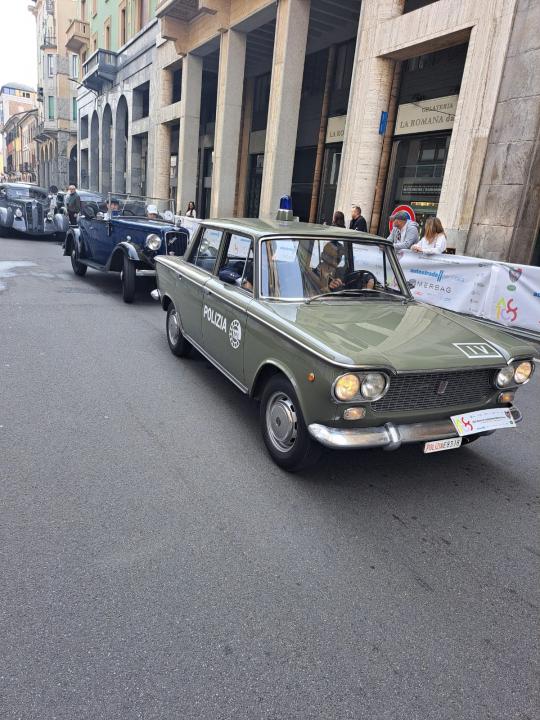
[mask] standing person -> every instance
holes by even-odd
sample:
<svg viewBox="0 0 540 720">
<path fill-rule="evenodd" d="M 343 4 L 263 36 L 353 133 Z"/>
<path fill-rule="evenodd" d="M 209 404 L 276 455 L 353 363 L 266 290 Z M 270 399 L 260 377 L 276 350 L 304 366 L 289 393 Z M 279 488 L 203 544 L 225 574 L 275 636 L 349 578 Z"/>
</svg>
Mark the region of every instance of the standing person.
<svg viewBox="0 0 540 720">
<path fill-rule="evenodd" d="M 445 252 L 447 243 L 446 235 L 439 217 L 431 217 L 427 219 L 425 226 L 424 237 L 410 248 L 413 251 L 425 254 L 441 254 Z"/>
<path fill-rule="evenodd" d="M 389 220 L 393 222 L 393 227 L 388 239 L 393 241 L 395 251 L 409 248 L 419 241 L 418 223 L 411 220 L 408 214 L 404 211 L 399 211 L 391 216 Z"/>
<path fill-rule="evenodd" d="M 367 232 L 367 223 L 365 219 L 361 213 L 361 208 L 358 206 L 352 206 L 352 218 L 349 227 L 351 229 L 363 232 Z"/>
<path fill-rule="evenodd" d="M 195 205 L 193 201 L 189 201 L 187 209 L 185 213 L 185 216 L 192 218 L 197 218 Z"/>
<path fill-rule="evenodd" d="M 338 227 L 345 228 L 345 220 L 344 213 L 340 211 L 335 211 L 333 216 L 332 225 L 333 226 Z"/>
<path fill-rule="evenodd" d="M 65 198 L 65 206 L 69 217 L 69 221 L 71 225 L 75 225 L 77 222 L 77 216 L 81 210 L 81 202 L 80 197 L 77 191 L 76 185 L 72 184 L 68 187 L 68 192 Z"/>
</svg>

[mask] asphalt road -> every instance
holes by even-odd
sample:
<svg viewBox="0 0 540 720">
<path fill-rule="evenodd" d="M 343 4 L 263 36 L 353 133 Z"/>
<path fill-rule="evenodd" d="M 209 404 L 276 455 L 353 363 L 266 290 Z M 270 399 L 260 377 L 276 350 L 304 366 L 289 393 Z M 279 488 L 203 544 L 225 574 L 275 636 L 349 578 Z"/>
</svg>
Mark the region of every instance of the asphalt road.
<svg viewBox="0 0 540 720">
<path fill-rule="evenodd" d="M 165 315 L 149 297 L 146 280 L 133 306 L 122 303 L 118 277 L 89 272 L 84 280 L 75 276 L 57 244 L 23 239 L 0 239 L 0 715 L 1 719 L 214 720 L 364 719 L 369 720 L 514 720 L 538 717 L 539 547 L 538 543 L 540 382 L 538 376 L 518 398 L 526 421 L 515 431 L 503 431 L 461 450 L 424 457 L 417 449 L 326 454 L 316 470 L 304 475 L 288 475 L 268 458 L 258 429 L 257 409 L 202 358 L 179 360 L 169 352 L 164 331 Z"/>
</svg>

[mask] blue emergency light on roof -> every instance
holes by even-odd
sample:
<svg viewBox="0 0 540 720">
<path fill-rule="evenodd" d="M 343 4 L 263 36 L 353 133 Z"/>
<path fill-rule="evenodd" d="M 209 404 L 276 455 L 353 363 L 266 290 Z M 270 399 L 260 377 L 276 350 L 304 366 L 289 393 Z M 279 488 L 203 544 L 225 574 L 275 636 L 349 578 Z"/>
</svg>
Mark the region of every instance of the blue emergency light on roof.
<svg viewBox="0 0 540 720">
<path fill-rule="evenodd" d="M 279 221 L 293 221 L 292 201 L 291 196 L 285 195 L 280 198 L 280 203 L 276 218 Z"/>
<path fill-rule="evenodd" d="M 280 202 L 280 209 L 285 210 L 292 210 L 292 201 L 291 196 L 287 195 L 285 195 L 281 197 Z"/>
</svg>

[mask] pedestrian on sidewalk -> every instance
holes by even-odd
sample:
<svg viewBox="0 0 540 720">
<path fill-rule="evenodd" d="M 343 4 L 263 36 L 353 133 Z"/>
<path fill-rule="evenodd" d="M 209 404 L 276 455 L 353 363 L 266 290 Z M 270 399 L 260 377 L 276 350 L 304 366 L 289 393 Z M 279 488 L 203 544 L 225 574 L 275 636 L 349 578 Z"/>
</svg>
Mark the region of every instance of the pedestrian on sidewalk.
<svg viewBox="0 0 540 720">
<path fill-rule="evenodd" d="M 344 228 L 346 227 L 344 214 L 343 212 L 338 210 L 334 212 L 332 223 L 332 226 Z"/>
<path fill-rule="evenodd" d="M 441 221 L 438 217 L 429 217 L 426 222 L 423 238 L 417 243 L 411 246 L 411 250 L 415 252 L 432 255 L 445 253 L 447 240 Z"/>
<path fill-rule="evenodd" d="M 410 249 L 410 247 L 419 241 L 418 224 L 410 219 L 409 215 L 404 211 L 399 211 L 389 218 L 393 223 L 392 231 L 387 238 L 393 242 L 395 250 Z"/>
<path fill-rule="evenodd" d="M 363 232 L 367 232 L 367 223 L 365 219 L 362 215 L 360 206 L 352 206 L 352 218 L 350 222 L 349 229 L 351 229 Z"/>
</svg>

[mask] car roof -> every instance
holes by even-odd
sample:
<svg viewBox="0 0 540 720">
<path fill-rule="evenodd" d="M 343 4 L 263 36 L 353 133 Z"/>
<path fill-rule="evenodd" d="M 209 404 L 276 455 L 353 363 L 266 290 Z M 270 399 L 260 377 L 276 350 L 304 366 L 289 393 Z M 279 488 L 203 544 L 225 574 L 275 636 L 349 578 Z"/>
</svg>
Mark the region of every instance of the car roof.
<svg viewBox="0 0 540 720">
<path fill-rule="evenodd" d="M 338 237 L 376 242 L 392 244 L 390 241 L 375 235 L 347 229 L 334 226 L 292 221 L 263 220 L 254 218 L 221 218 L 200 221 L 203 226 L 217 227 L 234 232 L 249 234 L 254 236 L 258 239 L 269 235 L 299 236 L 328 237 Z"/>
<path fill-rule="evenodd" d="M 3 186 L 14 187 L 39 190 L 47 194 L 49 192 L 44 188 L 33 183 L 13 182 L 5 181 L 1 183 Z"/>
</svg>

